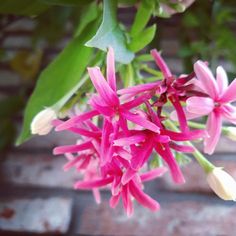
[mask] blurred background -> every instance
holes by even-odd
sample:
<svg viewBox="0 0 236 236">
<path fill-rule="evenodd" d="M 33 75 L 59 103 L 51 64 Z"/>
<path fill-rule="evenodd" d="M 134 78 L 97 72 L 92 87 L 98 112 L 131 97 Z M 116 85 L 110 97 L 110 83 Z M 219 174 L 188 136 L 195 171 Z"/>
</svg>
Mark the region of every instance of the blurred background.
<svg viewBox="0 0 236 236">
<path fill-rule="evenodd" d="M 51 149 L 57 145 L 74 142 L 76 137 L 66 133 L 58 137 L 54 132 L 45 137 L 35 137 L 28 142 L 16 148 L 14 144 L 22 123 L 22 113 L 29 97 L 33 90 L 39 74 L 65 46 L 74 34 L 74 29 L 83 16 L 83 7 L 53 6 L 36 17 L 18 16 L 11 14 L 0 14 L 0 159 L 0 235 L 55 235 L 59 234 L 70 235 L 174 235 L 234 235 L 236 231 L 235 217 L 236 209 L 232 203 L 226 203 L 214 197 L 206 184 L 204 173 L 193 160 L 187 168 L 182 166 L 187 182 L 184 186 L 174 186 L 168 176 L 147 185 L 147 193 L 159 200 L 162 206 L 161 212 L 152 213 L 138 206 L 134 216 L 128 220 L 121 209 L 113 210 L 109 208 L 108 195 L 105 190 L 102 195 L 104 200 L 101 205 L 96 205 L 90 192 L 76 192 L 72 190 L 73 184 L 79 177 L 77 173 L 72 171 L 65 174 L 62 169 L 65 160 L 61 157 L 52 157 Z M 166 61 L 175 74 L 188 73 L 192 72 L 192 63 L 198 59 L 209 61 L 212 70 L 219 64 L 223 65 L 231 79 L 236 73 L 236 2 L 232 0 L 225 1 L 221 0 L 207 1 L 197 0 L 186 12 L 174 15 L 170 18 L 161 18 L 153 17 L 148 24 L 157 23 L 157 33 L 150 47 L 161 50 Z M 236 178 L 235 143 L 223 137 L 217 148 L 217 153 L 210 159 L 215 163 L 224 167 Z M 134 7 L 119 9 L 118 16 L 120 21 L 129 29 L 136 11 Z"/>
</svg>

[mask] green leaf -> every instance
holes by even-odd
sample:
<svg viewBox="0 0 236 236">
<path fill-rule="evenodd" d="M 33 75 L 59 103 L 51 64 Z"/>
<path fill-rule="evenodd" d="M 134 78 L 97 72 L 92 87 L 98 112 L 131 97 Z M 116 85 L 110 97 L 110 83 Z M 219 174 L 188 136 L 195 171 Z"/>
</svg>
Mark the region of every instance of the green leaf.
<svg viewBox="0 0 236 236">
<path fill-rule="evenodd" d="M 148 28 L 147 28 L 138 34 L 133 38 L 132 38 L 131 42 L 128 46 L 128 47 L 131 51 L 136 52 L 142 49 L 152 41 L 155 35 L 156 29 L 156 25 L 154 25 Z"/>
<path fill-rule="evenodd" d="M 103 20 L 95 36 L 86 43 L 86 46 L 99 48 L 100 49 L 106 51 L 109 46 L 113 47 L 113 48 L 115 52 L 115 57 L 117 61 L 122 63 L 127 64 L 134 58 L 134 54 L 130 51 L 128 49 L 126 43 L 126 39 L 123 33 L 118 24 L 116 15 L 117 5 L 117 0 L 104 0 Z"/>
<path fill-rule="evenodd" d="M 0 2 L 0 14 L 8 14 L 25 15 L 34 16 L 39 14 L 42 12 L 43 12 L 49 8 L 49 6 L 48 5 L 43 3 L 42 0 L 5 0 Z"/>
<path fill-rule="evenodd" d="M 141 3 L 135 16 L 134 22 L 131 29 L 130 35 L 133 37 L 138 34 L 144 29 L 148 22 L 152 14 L 154 7 L 153 1 L 151 1 L 143 0 Z"/>
<path fill-rule="evenodd" d="M 52 106 L 58 110 L 64 105 L 79 87 L 82 86 L 81 78 L 84 72 L 88 62 L 91 57 L 93 50 L 83 45 L 93 34 L 96 30 L 98 22 L 96 20 L 93 24 L 89 24 L 80 36 L 73 39 L 64 49 L 50 65 L 42 72 L 37 82 L 36 87 L 27 104 L 24 115 L 24 119 L 23 128 L 21 133 L 15 145 L 19 145 L 31 137 L 30 125 L 34 117 L 42 110 L 46 107 L 52 107 Z"/>
<path fill-rule="evenodd" d="M 92 3 L 85 7 L 84 7 L 82 12 L 80 16 L 80 20 L 79 25 L 76 30 L 74 34 L 74 36 L 78 36 L 84 29 L 87 25 L 89 23 L 95 20 L 98 16 L 99 10 L 96 2 L 92 2 Z"/>
</svg>

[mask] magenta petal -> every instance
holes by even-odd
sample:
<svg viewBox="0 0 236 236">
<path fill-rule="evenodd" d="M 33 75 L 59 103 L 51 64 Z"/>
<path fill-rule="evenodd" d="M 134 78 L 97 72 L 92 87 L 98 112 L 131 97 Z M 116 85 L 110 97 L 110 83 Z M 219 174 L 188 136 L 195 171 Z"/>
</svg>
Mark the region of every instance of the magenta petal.
<svg viewBox="0 0 236 236">
<path fill-rule="evenodd" d="M 217 98 L 218 94 L 218 89 L 216 81 L 212 73 L 208 67 L 205 63 L 201 61 L 197 61 L 194 65 L 194 71 L 196 75 L 197 78 L 201 81 L 202 85 L 202 87 L 204 87 L 206 93 L 210 95 L 213 99 Z"/>
<path fill-rule="evenodd" d="M 123 185 L 127 184 L 134 176 L 137 172 L 138 171 L 131 169 L 133 168 L 128 168 L 127 170 L 123 175 L 121 181 Z"/>
<path fill-rule="evenodd" d="M 130 121 L 136 124 L 141 126 L 142 127 L 152 131 L 158 133 L 160 132 L 160 128 L 158 127 L 153 123 L 141 116 L 137 114 L 134 114 L 130 112 L 126 111 L 127 112 L 122 113 L 125 118 Z"/>
<path fill-rule="evenodd" d="M 181 105 L 181 104 L 177 96 L 175 95 L 170 96 L 169 98 L 175 109 L 177 114 L 179 123 L 180 125 L 180 129 L 184 132 L 189 130 L 187 123 L 187 120 L 182 106 Z"/>
<path fill-rule="evenodd" d="M 172 75 L 168 67 L 160 55 L 156 49 L 152 49 L 154 50 L 151 50 L 151 54 L 155 60 L 156 63 L 162 72 L 165 78 L 171 77 Z"/>
<path fill-rule="evenodd" d="M 220 102 L 225 103 L 225 102 L 229 102 L 236 101 L 236 79 L 234 79 L 229 86 L 225 91 L 222 96 L 220 100 Z"/>
<path fill-rule="evenodd" d="M 113 181 L 113 177 L 106 177 L 108 178 L 94 180 L 88 181 L 79 181 L 75 183 L 74 188 L 77 189 L 88 189 L 97 188 L 105 186 L 109 184 Z"/>
<path fill-rule="evenodd" d="M 179 184 L 181 184 L 185 182 L 184 176 L 183 176 L 181 171 L 173 155 L 168 146 L 169 145 L 164 144 L 160 146 L 158 146 L 157 145 L 156 150 L 159 155 L 163 158 L 169 167 L 171 172 L 172 177 L 175 182 Z"/>
<path fill-rule="evenodd" d="M 133 213 L 133 206 L 130 196 L 129 192 L 129 188 L 128 185 L 125 185 L 124 187 L 123 185 L 122 194 L 123 205 L 126 211 L 127 215 L 127 216 L 131 216 Z"/>
<path fill-rule="evenodd" d="M 147 208 L 148 208 L 153 211 L 156 211 L 160 209 L 160 206 L 158 202 L 157 202 L 149 196 L 143 192 L 137 184 L 133 181 L 131 181 L 129 185 L 131 194 L 132 194 L 137 201 L 142 205 Z"/>
<path fill-rule="evenodd" d="M 83 154 L 79 156 L 78 156 L 71 160 L 63 166 L 63 170 L 66 171 L 70 169 L 70 168 L 74 166 L 80 161 L 81 161 L 81 159 L 86 157 L 88 155 Z"/>
<path fill-rule="evenodd" d="M 99 96 L 94 95 L 94 97 L 93 95 L 89 101 L 90 106 L 91 105 L 93 109 L 98 111 L 100 113 L 106 116 L 112 116 L 114 115 L 114 111 L 113 108 L 109 107 L 111 106 L 103 105 L 99 104 Z"/>
<path fill-rule="evenodd" d="M 115 68 L 115 64 L 114 51 L 112 47 L 109 47 L 107 55 L 107 77 L 108 83 L 113 90 L 116 91 L 116 85 Z"/>
<path fill-rule="evenodd" d="M 117 194 L 119 195 L 112 196 L 110 199 L 110 206 L 111 208 L 115 208 L 118 204 L 120 199 L 121 194 Z"/>
<path fill-rule="evenodd" d="M 178 141 L 186 141 L 193 140 L 206 137 L 207 135 L 206 136 L 206 131 L 204 130 L 194 130 L 184 133 L 185 132 L 181 133 L 180 133 L 168 130 L 164 130 L 163 129 L 162 134 L 164 134 L 170 137 L 171 140 Z"/>
<path fill-rule="evenodd" d="M 127 94 L 131 94 L 135 95 L 139 94 L 143 92 L 147 92 L 147 91 L 155 89 L 159 86 L 160 86 L 160 82 L 153 82 L 155 83 L 150 83 L 142 84 L 126 88 L 118 90 L 117 93 L 121 95 Z"/>
<path fill-rule="evenodd" d="M 127 109 L 129 110 L 136 107 L 140 105 L 151 98 L 152 95 L 150 94 L 144 94 L 140 96 L 135 98 L 132 100 L 121 105 L 121 106 L 123 109 Z"/>
<path fill-rule="evenodd" d="M 205 138 L 204 143 L 204 152 L 208 154 L 212 154 L 213 153 L 218 142 L 220 137 L 221 131 L 222 122 L 222 118 L 220 114 L 217 112 L 213 112 L 209 115 L 209 119 L 208 117 L 206 128 L 209 136 Z"/>
<path fill-rule="evenodd" d="M 55 155 L 67 153 L 72 153 L 81 151 L 86 150 L 92 148 L 93 148 L 93 146 L 91 142 L 92 141 L 88 141 L 81 144 L 75 145 L 70 145 L 62 146 L 54 148 L 53 153 Z"/>
<path fill-rule="evenodd" d="M 115 177 L 112 183 L 111 190 L 113 196 L 118 195 L 120 191 L 122 186 L 121 183 L 121 177 L 119 176 L 117 177 Z"/>
<path fill-rule="evenodd" d="M 102 134 L 101 151 L 101 165 L 104 165 L 111 160 L 112 156 L 111 152 L 110 151 L 110 145 L 111 147 L 110 140 L 110 135 L 113 131 L 113 127 L 111 123 L 105 119 L 104 122 Z"/>
<path fill-rule="evenodd" d="M 140 175 L 141 181 L 144 182 L 152 180 L 163 175 L 167 170 L 167 168 L 165 167 L 159 167 L 154 169 L 153 169 L 145 173 Z"/>
<path fill-rule="evenodd" d="M 77 124 L 78 122 L 82 122 L 86 120 L 90 119 L 95 116 L 99 115 L 99 112 L 94 110 L 88 112 L 86 112 L 80 115 L 74 117 L 63 123 L 58 126 L 57 126 L 55 130 L 58 131 L 59 131 L 63 130 L 68 129 L 73 126 Z"/>
<path fill-rule="evenodd" d="M 122 158 L 126 160 L 130 160 L 132 156 L 131 155 L 129 152 L 124 149 L 120 147 L 115 147 L 115 150 L 116 154 L 117 154 Z"/>
<path fill-rule="evenodd" d="M 138 134 L 134 135 L 127 137 L 122 138 L 114 140 L 114 145 L 117 146 L 129 146 L 133 144 L 137 144 L 143 141 L 144 141 L 146 136 L 141 134 Z"/>
<path fill-rule="evenodd" d="M 119 100 L 117 95 L 116 94 L 109 85 L 103 76 L 101 72 L 99 67 L 96 67 L 92 68 L 88 68 L 88 72 L 92 81 L 93 84 L 99 94 L 103 99 L 106 104 L 109 105 L 114 106 L 119 105 Z"/>
</svg>

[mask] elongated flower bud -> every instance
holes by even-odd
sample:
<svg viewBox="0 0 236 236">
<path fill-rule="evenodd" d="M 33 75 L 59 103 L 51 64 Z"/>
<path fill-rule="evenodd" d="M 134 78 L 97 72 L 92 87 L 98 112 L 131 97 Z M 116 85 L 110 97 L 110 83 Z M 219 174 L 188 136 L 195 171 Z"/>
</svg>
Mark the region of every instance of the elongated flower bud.
<svg viewBox="0 0 236 236">
<path fill-rule="evenodd" d="M 46 108 L 37 114 L 34 118 L 31 124 L 31 133 L 33 134 L 44 135 L 48 134 L 51 130 L 53 126 L 52 125 L 52 119 L 53 121 L 56 117 L 56 114 L 54 110 L 50 108 Z"/>
<path fill-rule="evenodd" d="M 223 168 L 216 167 L 209 173 L 207 177 L 207 181 L 209 185 L 212 189 L 218 196 L 224 200 L 231 200 L 236 201 L 236 183 L 234 179 L 226 172 L 221 169 Z"/>
</svg>

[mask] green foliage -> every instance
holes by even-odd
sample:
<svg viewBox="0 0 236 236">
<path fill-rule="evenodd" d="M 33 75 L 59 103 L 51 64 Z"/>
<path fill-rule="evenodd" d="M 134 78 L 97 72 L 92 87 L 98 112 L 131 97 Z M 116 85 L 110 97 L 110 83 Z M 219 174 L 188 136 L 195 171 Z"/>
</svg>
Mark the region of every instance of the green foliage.
<svg viewBox="0 0 236 236">
<path fill-rule="evenodd" d="M 13 97 L 7 97 L 3 99 L 0 100 L 0 108 L 1 106 L 0 115 L 0 121 L 1 119 L 0 126 L 0 151 L 2 152 L 4 151 L 11 146 L 15 139 L 16 133 L 16 125 L 14 121 L 15 116 L 20 112 L 23 106 L 23 101 L 22 97 L 17 94 Z"/>
<path fill-rule="evenodd" d="M 235 68 L 236 64 L 236 55 L 235 53 L 236 49 L 235 38 L 236 36 L 231 24 L 235 23 L 236 3 L 235 1 L 214 0 L 212 3 L 207 1 L 196 1 L 192 8 L 183 15 L 181 27 L 180 31 L 181 35 L 180 37 L 182 46 L 179 54 L 184 60 L 187 72 L 191 70 L 193 61 L 198 57 L 209 61 L 211 65 L 214 69 L 219 60 L 223 58 L 231 62 Z M 182 32 L 186 32 L 183 35 Z"/>
<path fill-rule="evenodd" d="M 20 136 L 17 141 L 17 146 L 31 137 L 30 125 L 35 115 L 46 107 L 53 107 L 59 111 L 62 107 L 77 90 L 81 85 L 80 81 L 88 62 L 92 55 L 93 49 L 87 47 L 83 45 L 94 33 L 97 27 L 97 21 L 96 21 L 89 24 L 80 36 L 78 36 L 71 41 L 58 56 L 41 74 L 37 82 L 35 89 L 28 102 L 24 115 L 24 122 L 22 131 Z"/>
<path fill-rule="evenodd" d="M 109 46 L 113 47 L 114 50 L 116 55 L 116 60 L 119 62 L 126 64 L 130 62 L 134 58 L 134 54 L 127 48 L 125 35 L 124 34 L 118 24 L 117 19 L 116 13 L 117 7 L 117 0 L 104 0 L 103 20 L 97 32 L 94 37 L 89 40 L 86 44 L 86 46 L 91 47 L 99 48 L 100 49 L 106 51 Z"/>
<path fill-rule="evenodd" d="M 150 43 L 153 39 L 155 35 L 156 29 L 156 25 L 154 25 L 152 26 L 147 28 L 141 32 L 140 32 L 134 37 L 129 45 L 129 49 L 134 52 L 140 51 L 142 49 Z"/>
<path fill-rule="evenodd" d="M 135 16 L 134 22 L 133 22 L 130 33 L 131 37 L 134 37 L 141 33 L 143 29 L 144 29 L 153 13 L 154 6 L 154 2 L 153 1 L 149 1 L 149 2 L 145 0 L 146 1 L 142 1 L 139 7 Z"/>
</svg>

